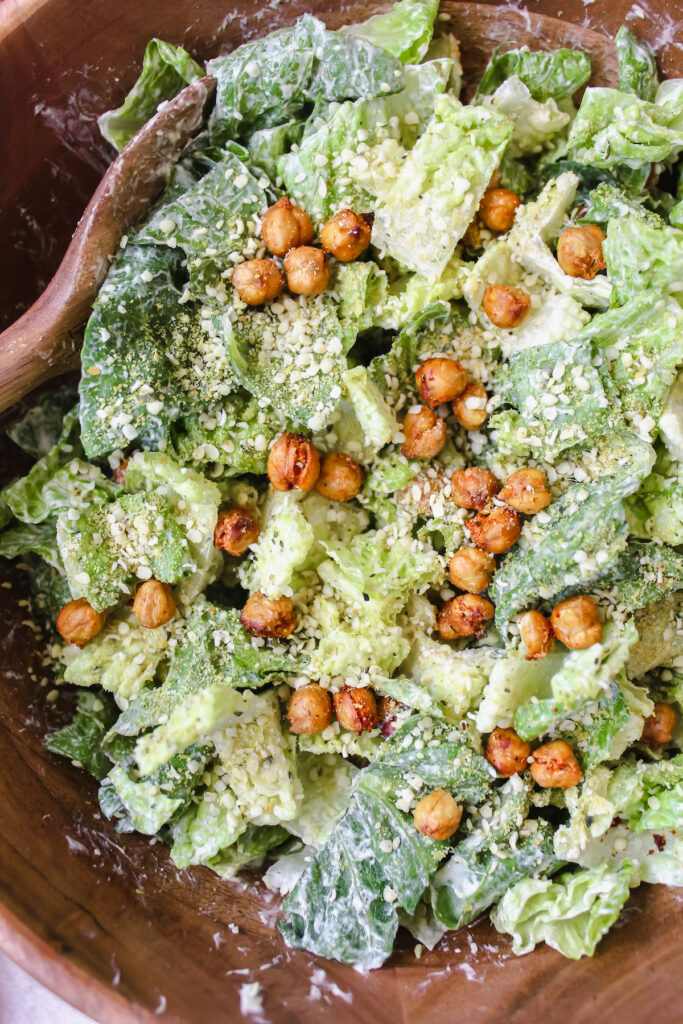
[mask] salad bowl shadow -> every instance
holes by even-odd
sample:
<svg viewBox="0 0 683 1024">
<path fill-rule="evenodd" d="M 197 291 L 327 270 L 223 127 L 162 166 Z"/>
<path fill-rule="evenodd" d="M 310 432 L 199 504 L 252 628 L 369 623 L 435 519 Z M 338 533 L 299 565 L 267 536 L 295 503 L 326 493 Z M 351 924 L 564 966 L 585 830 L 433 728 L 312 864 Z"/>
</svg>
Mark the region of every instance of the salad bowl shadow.
<svg viewBox="0 0 683 1024">
<path fill-rule="evenodd" d="M 28 618 L 23 578 L 4 562 L 0 567 L 0 928 L 0 949 L 63 998 L 105 1024 L 162 1021 L 179 1024 L 246 1020 L 311 1024 L 315 1021 L 440 1024 L 465 1019 L 476 1024 L 542 1019 L 547 1024 L 619 1018 L 623 1023 L 678 1020 L 683 988 L 683 908 L 674 890 L 644 886 L 634 895 L 620 926 L 604 940 L 595 959 L 570 963 L 546 947 L 518 960 L 487 920 L 447 936 L 435 949 L 417 958 L 406 934 L 386 967 L 367 975 L 287 949 L 275 928 L 279 902 L 254 876 L 226 884 L 205 868 L 177 871 L 164 847 L 139 836 L 117 835 L 99 812 L 95 784 L 83 772 L 45 751 L 42 738 L 59 716 L 43 657 L 45 640 Z M 35 299 L 56 269 L 78 219 L 112 155 L 97 135 L 96 114 L 119 102 L 135 78 L 145 44 L 154 34 L 185 45 L 195 57 L 213 56 L 311 11 L 332 27 L 366 17 L 383 6 L 351 0 L 257 4 L 251 0 L 150 0 L 146 3 L 64 0 L 5 0 L 0 7 L 0 110 L 6 154 L 0 167 L 0 237 L 7 257 L 0 280 L 0 328 L 9 323 Z M 626 0 L 565 0 L 559 12 L 552 0 L 529 0 L 525 6 L 446 2 L 442 4 L 441 27 L 461 40 L 465 81 L 476 81 L 496 44 L 513 41 L 533 47 L 579 46 L 591 53 L 594 84 L 615 84 L 612 37 L 633 6 Z M 683 74 L 680 44 L 683 6 L 678 0 L 650 9 L 644 3 L 627 23 L 654 45 L 664 75 Z M 0 472 L 5 480 L 21 469 L 19 451 L 6 441 L 0 454 Z"/>
</svg>

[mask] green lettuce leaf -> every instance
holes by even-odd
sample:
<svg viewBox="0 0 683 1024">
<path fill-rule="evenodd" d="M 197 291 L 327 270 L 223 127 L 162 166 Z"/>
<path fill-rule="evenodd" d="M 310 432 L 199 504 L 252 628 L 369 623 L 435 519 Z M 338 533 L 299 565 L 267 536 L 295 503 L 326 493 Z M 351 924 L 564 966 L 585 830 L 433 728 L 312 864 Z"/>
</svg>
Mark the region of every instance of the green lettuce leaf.
<svg viewBox="0 0 683 1024">
<path fill-rule="evenodd" d="M 477 96 L 492 94 L 501 84 L 513 76 L 518 77 L 529 90 L 534 99 L 543 102 L 551 98 L 555 100 L 568 99 L 588 80 L 591 72 L 590 60 L 587 54 L 580 50 L 560 49 L 549 51 L 531 51 L 525 47 L 500 53 L 500 48 L 495 49 L 478 87 Z"/>
<path fill-rule="evenodd" d="M 217 78 L 216 104 L 209 120 L 212 141 L 220 144 L 230 139 L 248 136 L 254 130 L 282 124 L 301 113 L 307 103 L 319 97 L 337 101 L 398 91 L 402 84 L 401 63 L 387 52 L 364 40 L 326 30 L 323 23 L 306 14 L 290 28 L 282 29 L 240 47 L 228 54 L 207 62 L 207 72 Z"/>
<path fill-rule="evenodd" d="M 365 969 L 377 967 L 390 955 L 398 925 L 398 907 L 413 913 L 427 884 L 447 849 L 447 844 L 425 837 L 415 829 L 409 809 L 422 790 L 444 785 L 455 797 L 470 803 L 480 803 L 488 793 L 492 773 L 484 759 L 459 742 L 458 732 L 425 719 L 411 719 L 384 744 L 378 761 L 355 776 L 350 806 L 315 859 L 308 866 L 283 905 L 285 916 L 278 926 L 288 944 Z M 426 735 L 440 739 L 436 746 L 414 749 L 415 738 Z"/>
<path fill-rule="evenodd" d="M 615 36 L 615 46 L 619 68 L 619 90 L 623 92 L 634 92 L 639 98 L 652 102 L 655 98 L 659 82 L 655 57 L 649 45 L 629 31 L 626 25 L 622 25 Z"/>
<path fill-rule="evenodd" d="M 570 124 L 571 117 L 569 113 L 559 108 L 557 103 L 552 97 L 541 103 L 533 97 L 529 89 L 518 76 L 514 75 L 502 83 L 491 96 L 482 95 L 480 101 L 486 106 L 511 118 L 514 124 L 514 131 L 506 152 L 506 158 L 511 160 L 530 154 L 538 154 L 557 143 L 557 135 Z"/>
<path fill-rule="evenodd" d="M 120 107 L 106 112 L 98 117 L 98 124 L 103 137 L 119 151 L 155 113 L 162 102 L 170 100 L 187 85 L 204 74 L 202 67 L 194 61 L 183 48 L 155 38 L 148 43 L 144 54 L 141 74 Z"/>
<path fill-rule="evenodd" d="M 341 31 L 355 37 L 363 39 L 389 52 L 406 64 L 418 63 L 424 58 L 432 38 L 435 21 L 439 5 L 438 0 L 399 0 L 388 12 L 376 15 L 363 22 L 345 27 Z"/>
<path fill-rule="evenodd" d="M 570 959 L 593 955 L 597 944 L 617 919 L 629 895 L 629 886 L 639 883 L 634 863 L 626 861 L 614 872 L 606 862 L 596 868 L 563 875 L 554 882 L 544 879 L 524 879 L 508 890 L 491 913 L 491 920 L 498 931 L 512 935 L 514 953 L 521 954 L 530 952 L 536 944 L 543 941 Z"/>
<path fill-rule="evenodd" d="M 619 302 L 624 303 L 637 291 L 649 291 L 651 296 L 656 299 L 669 294 L 674 295 L 683 293 L 683 277 L 680 270 L 683 265 L 683 230 L 673 227 L 655 225 L 635 216 L 628 216 L 610 221 L 603 245 L 603 250 L 609 278 L 613 285 Z"/>
<path fill-rule="evenodd" d="M 116 705 L 108 695 L 93 693 L 86 690 L 80 690 L 75 692 L 76 702 L 76 709 L 72 720 L 69 725 L 47 735 L 45 739 L 46 749 L 67 758 L 90 773 L 99 780 L 104 779 L 113 767 L 111 761 L 102 750 L 105 734 L 115 720 L 117 713 Z"/>
<path fill-rule="evenodd" d="M 45 456 L 58 443 L 64 432 L 64 419 L 74 407 L 77 397 L 77 389 L 71 382 L 60 386 L 43 396 L 22 416 L 14 421 L 7 427 L 5 432 L 12 441 L 37 460 Z"/>
</svg>

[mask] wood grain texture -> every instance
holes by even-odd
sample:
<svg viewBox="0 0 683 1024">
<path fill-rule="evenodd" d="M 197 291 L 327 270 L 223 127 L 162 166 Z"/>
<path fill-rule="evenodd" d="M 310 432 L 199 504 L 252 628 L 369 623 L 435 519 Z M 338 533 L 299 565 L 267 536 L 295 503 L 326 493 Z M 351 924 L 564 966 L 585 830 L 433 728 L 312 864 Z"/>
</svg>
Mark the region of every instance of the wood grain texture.
<svg viewBox="0 0 683 1024">
<path fill-rule="evenodd" d="M 508 943 L 485 921 L 446 938 L 436 950 L 415 961 L 410 938 L 404 935 L 387 967 L 364 977 L 349 969 L 286 950 L 273 926 L 279 903 L 258 884 L 224 883 L 205 868 L 177 872 L 164 848 L 139 837 L 116 835 L 99 813 L 92 779 L 42 748 L 42 735 L 59 722 L 62 702 L 47 703 L 42 657 L 45 641 L 28 623 L 22 575 L 3 564 L 0 570 L 13 589 L 0 588 L 0 874 L 0 947 L 42 982 L 104 1024 L 163 1021 L 169 1024 L 217 1024 L 240 1020 L 239 989 L 255 979 L 263 986 L 263 1019 L 273 1022 L 384 1024 L 493 1024 L 527 1022 L 586 1024 L 619 1019 L 620 1024 L 668 1023 L 680 1020 L 683 995 L 683 909 L 676 891 L 644 886 L 635 893 L 620 924 L 601 945 L 596 959 L 572 964 L 546 948 L 519 960 L 510 955 Z M 71 231 L 105 167 L 105 149 L 95 141 L 93 115 L 120 99 L 132 81 L 147 38 L 154 34 L 188 44 L 194 55 L 203 56 L 290 21 L 305 9 L 316 11 L 332 26 L 364 15 L 378 5 L 295 2 L 271 8 L 248 2 L 232 3 L 227 17 L 225 0 L 149 0 L 145 3 L 69 0 L 5 0 L 0 6 L 0 119 L 7 158 L 0 163 L 0 237 L 18 250 L 7 273 L 16 286 L 3 305 L 9 321 L 18 302 L 32 301 L 65 250 Z M 531 46 L 581 43 L 590 50 L 601 81 L 610 83 L 615 69 L 606 32 L 613 33 L 631 5 L 621 0 L 596 0 L 586 15 L 605 31 L 588 32 L 584 4 L 568 0 L 559 6 L 582 27 L 486 4 L 443 4 L 462 46 L 466 72 L 478 75 L 493 46 L 503 40 L 527 41 Z M 664 17 L 682 17 L 679 3 L 660 6 L 651 19 L 634 23 L 641 34 L 656 33 Z M 3 453 L 7 473 L 20 470 L 18 451 L 8 443 Z M 558 4 L 529 0 L 530 10 L 557 11 Z M 681 52 L 666 45 L 662 51 L 672 70 Z M 54 113 L 49 124 L 34 112 L 37 104 Z M 43 233 L 31 224 L 42 216 Z"/>
</svg>

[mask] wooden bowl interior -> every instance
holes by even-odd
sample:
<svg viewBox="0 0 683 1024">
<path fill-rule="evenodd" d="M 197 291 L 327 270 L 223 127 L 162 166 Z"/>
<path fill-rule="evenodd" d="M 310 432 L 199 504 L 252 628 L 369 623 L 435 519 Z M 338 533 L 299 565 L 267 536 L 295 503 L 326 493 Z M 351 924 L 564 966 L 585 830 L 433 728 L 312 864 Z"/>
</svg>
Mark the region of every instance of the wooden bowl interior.
<svg viewBox="0 0 683 1024">
<path fill-rule="evenodd" d="M 45 701 L 51 689 L 42 658 L 45 640 L 28 620 L 22 574 L 1 562 L 0 612 L 4 626 L 0 640 L 0 946 L 48 986 L 100 1021 L 165 1021 L 188 1024 L 239 1019 L 239 987 L 255 979 L 263 986 L 263 1019 L 273 1022 L 334 1020 L 437 1024 L 462 1018 L 482 1023 L 531 1019 L 584 1021 L 619 1016 L 625 1021 L 643 1021 L 649 1013 L 670 1021 L 683 989 L 683 944 L 673 939 L 683 915 L 675 894 L 648 886 L 636 892 L 621 926 L 604 941 L 596 959 L 573 964 L 546 948 L 518 960 L 486 920 L 451 936 L 416 961 L 410 937 L 404 936 L 387 967 L 368 976 L 286 949 L 274 927 L 279 902 L 259 884 L 224 883 L 204 867 L 179 873 L 163 848 L 141 837 L 117 835 L 99 813 L 93 780 L 43 749 L 42 736 L 59 719 L 59 706 Z M 0 122 L 5 145 L 0 171 L 0 236 L 6 257 L 0 280 L 0 328 L 13 320 L 38 294 L 56 268 L 73 228 L 112 155 L 97 134 L 95 115 L 119 101 L 133 80 L 146 42 L 153 34 L 186 45 L 195 56 L 207 57 L 291 21 L 306 9 L 318 14 L 332 27 L 367 16 L 381 4 L 294 1 L 273 7 L 237 0 L 226 14 L 225 0 L 156 0 L 110 3 L 100 0 L 6 0 L 0 9 Z M 530 0 L 527 11 L 487 4 L 444 2 L 441 27 L 460 38 L 466 77 L 475 81 L 496 44 L 515 40 L 532 46 L 580 45 L 592 53 L 595 82 L 614 85 L 615 65 L 610 38 L 632 5 L 622 0 L 601 0 L 586 9 L 580 0 L 565 0 L 561 21 L 543 14 L 557 9 L 554 3 Z M 683 17 L 680 1 L 635 23 L 636 30 L 656 41 L 665 72 L 682 71 L 674 24 Z M 4 441 L 3 457 L 5 477 L 22 469 L 19 451 Z"/>
</svg>

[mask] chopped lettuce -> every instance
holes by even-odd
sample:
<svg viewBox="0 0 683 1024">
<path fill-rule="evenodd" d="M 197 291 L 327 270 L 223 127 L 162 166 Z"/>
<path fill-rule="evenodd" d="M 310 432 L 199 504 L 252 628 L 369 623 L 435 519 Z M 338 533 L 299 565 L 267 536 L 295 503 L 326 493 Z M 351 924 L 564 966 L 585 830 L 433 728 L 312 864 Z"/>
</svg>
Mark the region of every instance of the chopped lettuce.
<svg viewBox="0 0 683 1024">
<path fill-rule="evenodd" d="M 36 460 L 43 458 L 60 440 L 64 432 L 65 417 L 72 411 L 77 398 L 77 387 L 71 383 L 65 383 L 38 399 L 20 418 L 13 421 L 5 430 L 6 435 L 16 444 Z"/>
<path fill-rule="evenodd" d="M 534 99 L 528 87 L 516 76 L 512 76 L 504 81 L 492 95 L 482 95 L 481 102 L 486 106 L 511 118 L 514 124 L 514 131 L 506 152 L 506 158 L 514 159 L 530 154 L 538 154 L 555 143 L 557 134 L 564 130 L 571 121 L 570 113 L 560 109 L 554 99 L 549 97 L 544 103 Z"/>
<path fill-rule="evenodd" d="M 247 823 L 237 805 L 236 796 L 225 782 L 223 765 L 216 763 L 208 774 L 208 781 L 198 798 L 192 802 L 172 826 L 172 839 L 171 858 L 178 868 L 184 868 L 192 864 L 205 864 L 235 843 L 248 827 Z"/>
<path fill-rule="evenodd" d="M 342 31 L 367 41 L 389 52 L 406 64 L 417 63 L 424 58 L 431 41 L 436 17 L 439 5 L 438 0 L 399 0 L 388 12 L 372 16 L 367 21 L 346 27 Z"/>
<path fill-rule="evenodd" d="M 419 140 L 407 156 L 398 156 L 397 175 L 376 189 L 378 201 L 373 236 L 374 244 L 406 266 L 433 281 L 441 276 L 472 219 L 490 179 L 512 134 L 513 124 L 508 118 L 484 107 L 464 106 L 447 94 L 436 98 L 433 116 Z"/>
<path fill-rule="evenodd" d="M 674 295 L 683 293 L 683 230 L 673 227 L 655 225 L 633 215 L 610 220 L 603 248 L 609 278 L 613 285 L 619 303 L 625 302 L 638 291 L 648 291 L 652 298 L 657 299 L 669 294 Z"/>
<path fill-rule="evenodd" d="M 314 531 L 300 507 L 295 492 L 275 492 L 270 494 L 266 508 L 263 525 L 258 541 L 253 547 L 253 560 L 245 564 L 241 580 L 252 592 L 259 591 L 269 598 L 276 598 L 290 591 L 295 574 L 305 563 L 315 541 Z"/>
<path fill-rule="evenodd" d="M 528 89 L 535 100 L 542 102 L 552 99 L 557 100 L 569 99 L 589 78 L 591 71 L 589 56 L 582 51 L 563 48 L 549 51 L 530 51 L 526 46 L 501 53 L 499 47 L 494 52 L 478 86 L 477 96 L 493 94 L 499 86 L 512 77 L 518 77 Z"/>
<path fill-rule="evenodd" d="M 399 922 L 398 907 L 413 914 L 425 888 L 447 849 L 447 844 L 425 837 L 415 829 L 409 811 L 423 789 L 445 786 L 455 797 L 470 803 L 481 803 L 489 791 L 492 772 L 485 760 L 460 743 L 457 733 L 428 719 L 411 719 L 385 743 L 379 759 L 355 777 L 350 806 L 316 857 L 307 868 L 284 903 L 285 916 L 278 926 L 288 944 L 365 969 L 380 966 L 390 953 Z M 413 746 L 419 736 L 437 737 L 442 741 L 421 751 Z"/>
<path fill-rule="evenodd" d="M 202 67 L 194 61 L 183 48 L 155 38 L 148 43 L 144 54 L 141 74 L 119 108 L 108 111 L 98 117 L 98 123 L 102 136 L 119 151 L 157 111 L 160 104 L 171 99 L 187 85 L 204 74 Z"/>
<path fill-rule="evenodd" d="M 297 774 L 303 793 L 296 818 L 287 821 L 286 828 L 302 840 L 307 846 L 318 849 L 325 843 L 350 804 L 353 782 L 359 770 L 349 761 L 335 754 L 316 754 L 300 752 L 297 758 Z"/>
<path fill-rule="evenodd" d="M 629 895 L 629 887 L 638 883 L 637 872 L 633 863 L 626 861 L 614 872 L 608 863 L 572 874 L 567 872 L 554 881 L 543 879 L 524 879 L 508 889 L 490 915 L 496 930 L 512 935 L 514 953 L 521 954 L 529 952 L 542 940 L 571 960 L 593 954 L 598 943 L 616 920 Z"/>
<path fill-rule="evenodd" d="M 619 69 L 619 90 L 623 92 L 631 92 L 646 101 L 654 101 L 659 83 L 655 57 L 649 45 L 629 31 L 626 25 L 622 25 L 615 36 L 615 45 Z"/>
<path fill-rule="evenodd" d="M 323 24 L 310 15 L 304 15 L 290 28 L 284 28 L 240 47 L 228 54 L 208 61 L 207 72 L 217 78 L 216 103 L 209 120 L 212 142 L 220 144 L 229 139 L 243 137 L 254 130 L 283 124 L 302 111 L 307 103 L 319 97 L 329 101 L 338 101 L 398 91 L 402 85 L 401 63 L 388 52 L 363 39 L 326 30 Z"/>
<path fill-rule="evenodd" d="M 112 763 L 102 749 L 105 734 L 116 718 L 116 708 L 111 698 L 104 694 L 93 693 L 87 690 L 80 690 L 76 692 L 76 708 L 71 723 L 45 737 L 45 745 L 48 750 L 67 758 L 73 763 L 83 768 L 96 778 L 101 781 L 112 770 Z"/>
</svg>

